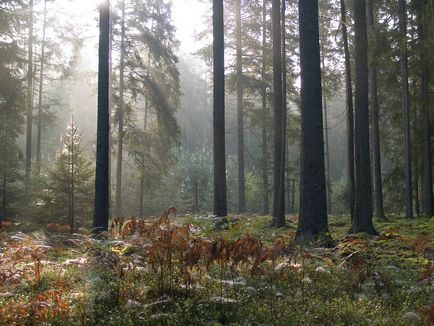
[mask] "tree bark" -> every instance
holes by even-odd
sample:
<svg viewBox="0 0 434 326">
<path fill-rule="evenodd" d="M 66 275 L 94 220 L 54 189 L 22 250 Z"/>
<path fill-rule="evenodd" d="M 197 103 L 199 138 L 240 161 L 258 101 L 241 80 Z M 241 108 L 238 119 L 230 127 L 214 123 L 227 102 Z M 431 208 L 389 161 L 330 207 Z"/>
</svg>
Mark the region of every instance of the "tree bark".
<svg viewBox="0 0 434 326">
<path fill-rule="evenodd" d="M 117 111 L 118 121 L 118 145 L 116 179 L 116 186 L 115 209 L 115 216 L 120 217 L 122 214 L 122 176 L 123 154 L 124 132 L 124 78 L 125 44 L 125 3 L 123 0 L 121 3 L 121 33 L 120 56 L 120 62 L 119 85 L 119 106 Z"/>
<path fill-rule="evenodd" d="M 46 6 L 47 4 L 47 0 L 44 0 L 44 9 L 43 28 L 43 32 L 41 48 L 40 71 L 39 95 L 38 104 L 37 138 L 36 161 L 37 176 L 39 176 L 41 171 L 41 151 L 42 117 L 42 107 L 43 85 L 44 71 L 45 49 L 46 26 L 47 18 L 47 10 Z"/>
<path fill-rule="evenodd" d="M 244 156 L 244 124 L 243 101 L 243 83 L 242 60 L 241 24 L 241 0 L 236 0 L 236 71 L 237 93 L 237 143 L 238 165 L 238 213 L 246 212 L 245 191 Z"/>
<path fill-rule="evenodd" d="M 262 56 L 261 79 L 263 84 L 261 97 L 262 103 L 262 158 L 263 162 L 262 171 L 262 196 L 263 194 L 262 203 L 262 213 L 266 216 L 269 212 L 268 177 L 268 159 L 267 148 L 268 144 L 267 133 L 267 121 L 268 117 L 267 110 L 267 93 L 266 70 L 267 63 L 266 52 L 267 47 L 266 39 L 267 35 L 266 18 L 266 0 L 263 0 L 262 15 Z"/>
<path fill-rule="evenodd" d="M 327 99 L 325 94 L 323 91 L 323 104 L 324 120 L 325 152 L 325 158 L 326 180 L 327 200 L 328 214 L 332 214 L 331 196 L 331 192 L 330 169 L 329 146 L 328 116 L 327 105 Z M 325 70 L 324 51 L 322 48 L 322 68 L 323 74 L 325 77 Z"/>
<path fill-rule="evenodd" d="M 404 138 L 404 152 L 405 174 L 405 214 L 406 218 L 413 218 L 412 188 L 411 154 L 410 129 L 409 102 L 408 77 L 408 64 L 407 47 L 406 36 L 407 32 L 406 21 L 406 7 L 405 0 L 400 0 L 400 32 L 401 36 L 400 53 L 400 69 L 401 73 L 402 95 L 403 122 Z"/>
<path fill-rule="evenodd" d="M 227 215 L 226 184 L 226 169 L 225 146 L 225 106 L 224 53 L 224 25 L 223 0 L 213 0 L 213 77 L 214 81 L 213 90 L 213 138 L 214 182 L 214 213 L 216 216 L 223 217 Z"/>
<path fill-rule="evenodd" d="M 380 137 L 379 128 L 379 112 L 377 90 L 377 70 L 375 58 L 371 58 L 369 65 L 370 95 L 371 117 L 372 142 L 373 162 L 374 197 L 375 207 L 375 214 L 378 219 L 386 219 L 384 212 L 383 203 L 382 186 L 381 165 Z M 368 16 L 367 18 L 370 31 L 371 41 L 371 46 L 377 46 L 373 44 L 374 40 L 374 8 L 373 0 L 368 0 Z"/>
<path fill-rule="evenodd" d="M 350 232 L 365 232 L 371 234 L 377 234 L 372 222 L 372 193 L 370 161 L 369 126 L 368 95 L 368 71 L 367 36 L 366 13 L 366 4 L 365 0 L 359 0 L 354 2 L 355 38 L 355 64 L 356 68 L 355 81 L 355 175 L 356 179 L 355 188 L 355 204 L 354 215 Z"/>
<path fill-rule="evenodd" d="M 110 28 L 110 0 L 104 0 L 99 7 L 100 15 L 99 55 L 98 78 L 98 104 L 97 127 L 96 165 L 95 180 L 95 198 L 94 207 L 93 226 L 95 234 L 108 230 L 109 204 L 109 152 L 110 154 L 109 143 L 110 128 L 109 119 L 110 115 L 109 108 L 109 72 Z"/>
<path fill-rule="evenodd" d="M 282 60 L 281 56 L 282 52 L 281 25 L 280 0 L 272 0 L 273 46 L 273 81 L 274 127 L 274 173 L 273 196 L 273 225 L 277 227 L 281 227 L 285 225 L 284 210 L 284 203 L 281 204 L 283 187 L 281 187 L 282 164 L 284 164 L 284 159 L 282 160 L 283 145 L 282 134 L 283 136 L 282 121 L 283 112 L 282 105 Z"/>
<path fill-rule="evenodd" d="M 351 221 L 353 219 L 354 213 L 355 182 L 354 165 L 354 113 L 353 102 L 352 79 L 348 39 L 346 15 L 345 0 L 340 0 L 342 27 L 344 46 L 345 65 L 346 87 L 346 98 L 347 120 L 347 153 L 348 175 L 349 200 Z"/>
<path fill-rule="evenodd" d="M 281 167 L 279 183 L 279 192 L 278 211 L 283 217 L 283 226 L 285 223 L 285 192 L 286 170 L 286 154 L 287 134 L 286 130 L 287 124 L 287 83 L 286 54 L 286 0 L 282 0 L 281 11 L 281 28 L 282 50 L 281 58 L 282 62 L 282 113 L 281 124 L 282 128 L 281 143 Z"/>
<path fill-rule="evenodd" d="M 29 0 L 29 24 L 28 47 L 28 58 L 27 81 L 27 99 L 26 122 L 27 123 L 26 130 L 26 158 L 25 171 L 27 180 L 26 187 L 29 185 L 31 175 L 32 145 L 32 137 L 33 115 L 33 0 Z"/>
<path fill-rule="evenodd" d="M 299 222 L 296 235 L 297 239 L 310 238 L 327 233 L 328 229 L 327 206 L 325 178 L 323 122 L 322 110 L 321 67 L 319 37 L 318 8 L 318 0 L 311 1 L 299 0 L 299 23 L 300 45 L 301 89 L 301 137 L 300 168 L 300 193 Z"/>
</svg>

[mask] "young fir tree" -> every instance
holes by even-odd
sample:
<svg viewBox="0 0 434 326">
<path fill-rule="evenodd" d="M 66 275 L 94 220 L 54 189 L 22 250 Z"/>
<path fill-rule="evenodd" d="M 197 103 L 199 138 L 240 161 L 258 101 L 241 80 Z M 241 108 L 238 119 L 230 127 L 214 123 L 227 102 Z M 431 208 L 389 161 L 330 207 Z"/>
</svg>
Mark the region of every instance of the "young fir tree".
<svg viewBox="0 0 434 326">
<path fill-rule="evenodd" d="M 93 167 L 91 163 L 87 158 L 81 142 L 81 134 L 78 129 L 76 122 L 72 120 L 63 135 L 63 144 L 62 149 L 53 168 L 49 173 L 49 187 L 51 195 L 51 201 L 52 207 L 57 218 L 60 218 L 68 222 L 72 234 L 77 228 L 76 226 L 79 218 L 82 225 L 85 220 L 90 220 L 90 217 L 92 209 Z"/>
</svg>

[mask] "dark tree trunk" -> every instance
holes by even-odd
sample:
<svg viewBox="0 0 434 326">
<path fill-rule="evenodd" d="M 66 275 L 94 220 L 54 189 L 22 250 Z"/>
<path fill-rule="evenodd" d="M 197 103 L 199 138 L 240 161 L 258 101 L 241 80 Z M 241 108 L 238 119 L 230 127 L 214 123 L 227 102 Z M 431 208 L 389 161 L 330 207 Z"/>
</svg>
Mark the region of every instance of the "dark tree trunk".
<svg viewBox="0 0 434 326">
<path fill-rule="evenodd" d="M 418 153 L 419 149 L 418 148 L 418 142 L 417 131 L 419 127 L 418 120 L 417 108 L 415 107 L 414 106 L 413 113 L 413 122 L 414 124 L 413 128 L 414 150 L 414 175 L 413 173 L 414 181 L 414 185 L 415 207 L 415 211 L 417 218 L 420 214 L 419 195 L 419 174 Z M 416 90 L 416 86 L 414 89 Z"/>
<path fill-rule="evenodd" d="M 122 176 L 123 154 L 124 132 L 124 72 L 125 38 L 125 4 L 123 0 L 121 3 L 121 33 L 120 56 L 120 63 L 119 86 L 119 104 L 117 112 L 118 120 L 118 146 L 117 159 L 116 182 L 115 212 L 115 216 L 120 217 L 122 214 Z"/>
<path fill-rule="evenodd" d="M 385 219 L 383 204 L 382 187 L 381 164 L 380 138 L 379 129 L 379 112 L 377 92 L 377 75 L 376 58 L 371 58 L 369 66 L 370 94 L 371 116 L 372 143 L 373 161 L 374 198 L 375 206 L 375 216 L 380 219 Z M 375 21 L 374 20 L 374 7 L 373 0 L 368 0 L 368 25 L 370 29 L 371 37 L 371 43 L 374 47 L 374 28 Z"/>
<path fill-rule="evenodd" d="M 282 64 L 281 51 L 282 47 L 281 30 L 281 25 L 280 0 L 272 0 L 272 7 L 273 41 L 273 87 L 274 121 L 274 172 L 273 195 L 273 225 L 277 227 L 281 227 L 285 225 L 284 206 L 282 199 L 284 200 L 284 195 L 282 198 L 283 188 L 281 184 L 282 169 L 284 169 L 284 157 L 282 160 L 282 153 L 285 151 L 281 148 L 284 146 L 282 136 L 283 135 L 282 122 L 283 111 L 282 106 Z"/>
<path fill-rule="evenodd" d="M 48 1 L 46 0 L 44 2 L 44 7 L 43 30 L 43 34 L 41 47 L 40 70 L 39 92 L 38 105 L 37 137 L 36 160 L 36 170 L 37 176 L 39 176 L 41 171 L 41 147 L 42 125 L 42 105 L 43 85 L 44 71 L 45 49 L 45 43 L 47 14 L 47 10 L 46 6 Z"/>
<path fill-rule="evenodd" d="M 28 58 L 27 81 L 27 98 L 26 121 L 27 124 L 26 129 L 26 156 L 25 171 L 27 180 L 26 185 L 27 187 L 29 182 L 31 174 L 32 147 L 32 137 L 33 115 L 33 0 L 29 0 L 29 24 L 28 47 Z"/>
<path fill-rule="evenodd" d="M 278 212 L 283 215 L 283 223 L 285 223 L 285 193 L 286 171 L 286 156 L 287 148 L 286 150 L 287 142 L 286 136 L 287 134 L 286 130 L 287 126 L 287 81 L 286 52 L 286 0 L 282 0 L 281 9 L 281 28 L 282 50 L 281 61 L 282 59 L 282 116 L 281 121 L 282 129 L 282 133 L 281 137 L 282 141 L 281 150 L 281 167 L 279 185 L 279 201 Z"/>
<path fill-rule="evenodd" d="M 368 69 L 366 7 L 365 0 L 359 0 L 354 2 L 355 38 L 355 106 L 355 175 L 356 179 L 355 188 L 355 204 L 354 215 L 350 232 L 365 232 L 371 234 L 376 234 L 372 221 L 372 194 L 370 160 L 369 127 L 368 94 Z"/>
<path fill-rule="evenodd" d="M 243 101 L 243 83 L 242 60 L 241 35 L 241 0 L 236 0 L 236 70 L 237 92 L 237 136 L 238 172 L 238 212 L 246 212 L 245 193 L 244 161 L 244 124 Z"/>
<path fill-rule="evenodd" d="M 300 194 L 299 221 L 297 232 L 297 239 L 316 237 L 315 236 L 328 232 L 327 204 L 325 178 L 324 151 L 323 121 L 322 112 L 321 66 L 319 38 L 318 7 L 318 0 L 309 1 L 299 0 L 300 61 L 301 73 L 301 132 L 300 173 Z"/>
<path fill-rule="evenodd" d="M 140 184 L 139 205 L 139 217 L 142 218 L 144 217 L 144 190 L 145 180 L 144 176 L 141 176 L 140 180 Z"/>
<path fill-rule="evenodd" d="M 348 38 L 346 16 L 345 0 L 340 0 L 341 10 L 342 29 L 344 45 L 345 65 L 346 87 L 346 98 L 347 120 L 347 152 L 348 174 L 349 201 L 351 220 L 354 215 L 355 180 L 354 169 L 354 118 L 352 82 L 349 47 L 348 42 Z"/>
<path fill-rule="evenodd" d="M 224 25 L 223 0 L 213 0 L 213 77 L 214 81 L 213 90 L 214 104 L 213 113 L 213 126 L 214 170 L 214 214 L 220 217 L 227 216 L 226 185 L 226 169 L 225 146 L 225 91 L 224 68 Z"/>
<path fill-rule="evenodd" d="M 292 184 L 291 201 L 291 213 L 294 214 L 296 212 L 295 207 L 295 197 L 296 181 L 294 180 L 292 180 Z"/>
<path fill-rule="evenodd" d="M 269 212 L 268 177 L 268 156 L 267 149 L 268 145 L 267 132 L 267 121 L 268 117 L 267 110 L 267 93 L 266 70 L 267 61 L 266 54 L 266 39 L 267 35 L 266 24 L 266 0 L 263 0 L 262 17 L 262 58 L 261 79 L 263 84 L 261 97 L 262 103 L 262 158 L 263 162 L 262 173 L 262 193 L 263 197 L 262 202 L 262 213 L 266 216 Z"/>
<path fill-rule="evenodd" d="M 423 189 L 423 212 L 428 216 L 434 216 L 432 179 L 432 149 L 430 123 L 429 107 L 428 80 L 428 73 L 426 68 L 427 55 L 426 50 L 422 47 L 421 60 L 422 67 L 421 70 L 422 109 L 423 131 L 423 179 L 422 183 Z M 420 43 L 426 42 L 427 38 L 425 34 L 425 28 L 421 12 L 419 12 L 417 16 L 418 24 L 418 38 Z"/>
<path fill-rule="evenodd" d="M 429 106 L 428 87 L 428 78 L 427 73 L 425 69 L 423 69 L 422 76 L 422 103 L 423 125 L 424 149 L 424 160 L 423 164 L 424 168 L 423 180 L 424 188 L 424 194 L 423 203 L 424 213 L 428 216 L 434 216 L 433 196 L 432 175 L 432 151 L 430 123 L 430 118 L 428 104 Z"/>
<path fill-rule="evenodd" d="M 96 163 L 95 182 L 95 197 L 93 223 L 94 233 L 97 234 L 108 229 L 109 205 L 109 152 L 110 154 L 109 143 L 110 128 L 109 119 L 110 115 L 109 108 L 109 78 L 110 20 L 110 0 L 106 0 L 101 3 L 99 8 L 100 12 L 99 58 L 98 77 L 98 105 L 97 128 Z"/>
<path fill-rule="evenodd" d="M 401 36 L 400 55 L 400 69 L 401 73 L 402 95 L 403 122 L 404 138 L 404 152 L 405 174 L 405 214 L 406 218 L 413 218 L 412 188 L 411 154 L 410 145 L 411 147 L 410 138 L 410 127 L 409 104 L 408 75 L 408 68 L 407 47 L 406 36 L 407 32 L 406 21 L 406 7 L 405 0 L 400 0 L 400 32 Z"/>
<path fill-rule="evenodd" d="M 330 168 L 329 145 L 329 139 L 328 122 L 327 99 L 324 92 L 323 94 L 323 104 L 324 120 L 325 152 L 325 159 L 326 179 L 327 201 L 328 213 L 332 215 L 331 194 Z M 324 52 L 322 48 L 323 57 L 322 55 L 322 66 L 323 74 L 325 77 L 325 71 Z"/>
</svg>

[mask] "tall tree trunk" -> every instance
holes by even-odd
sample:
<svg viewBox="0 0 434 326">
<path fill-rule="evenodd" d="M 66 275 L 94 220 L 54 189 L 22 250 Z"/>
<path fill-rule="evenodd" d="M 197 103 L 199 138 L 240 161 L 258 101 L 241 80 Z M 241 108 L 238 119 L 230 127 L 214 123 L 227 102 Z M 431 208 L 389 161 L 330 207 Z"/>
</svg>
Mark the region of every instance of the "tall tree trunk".
<svg viewBox="0 0 434 326">
<path fill-rule="evenodd" d="M 355 64 L 356 68 L 355 81 L 355 175 L 356 179 L 355 188 L 355 203 L 354 216 L 352 222 L 352 226 L 350 231 L 355 233 L 362 232 L 366 232 L 370 234 L 376 234 L 372 221 L 372 191 L 371 178 L 369 132 L 368 87 L 368 64 L 366 12 L 366 5 L 365 0 L 359 0 L 354 2 L 355 38 Z"/>
<path fill-rule="evenodd" d="M 236 0 L 236 70 L 237 92 L 237 134 L 238 170 L 238 212 L 246 212 L 245 193 L 244 159 L 244 124 L 243 101 L 243 82 L 242 61 L 241 22 L 241 0 Z"/>
<path fill-rule="evenodd" d="M 97 127 L 96 165 L 95 180 L 95 197 L 93 223 L 94 233 L 99 233 L 108 230 L 109 204 L 109 156 L 110 150 L 109 146 L 110 128 L 109 119 L 110 115 L 109 108 L 109 72 L 110 28 L 110 0 L 105 0 L 99 5 L 100 15 L 100 21 L 99 28 L 100 32 L 99 39 L 99 55 L 98 78 L 98 104 Z"/>
<path fill-rule="evenodd" d="M 142 163 L 142 167 L 140 182 L 140 187 L 139 208 L 139 217 L 143 218 L 144 216 L 144 206 L 145 184 L 145 170 L 146 168 L 145 163 L 145 159 L 143 159 Z M 145 134 L 147 129 L 148 111 L 148 101 L 145 97 L 144 118 L 143 130 Z M 146 140 L 146 137 L 145 139 L 145 143 L 144 145 L 145 153 L 149 152 L 149 144 Z M 150 66 L 150 60 L 148 60 L 148 66 Z"/>
<path fill-rule="evenodd" d="M 280 0 L 273 0 L 272 5 L 273 42 L 273 82 L 274 116 L 274 173 L 273 196 L 273 226 L 281 227 L 285 225 L 284 212 L 284 204 L 280 204 L 282 199 L 281 192 L 284 189 L 281 186 L 282 162 L 282 148 L 283 144 L 282 135 L 282 82 L 282 65 L 281 50 L 282 46 L 281 31 L 281 25 Z"/>
<path fill-rule="evenodd" d="M 120 62 L 119 85 L 119 106 L 117 111 L 118 123 L 118 144 L 117 159 L 116 182 L 115 214 L 118 217 L 122 215 L 122 176 L 123 154 L 124 132 L 124 71 L 125 49 L 125 2 L 121 0 L 121 33 L 120 56 Z"/>
<path fill-rule="evenodd" d="M 345 66 L 346 88 L 346 98 L 347 120 L 347 153 L 348 175 L 349 201 L 351 219 L 353 219 L 354 213 L 355 182 L 354 165 L 354 118 L 352 82 L 349 47 L 348 43 L 348 39 L 346 15 L 345 0 L 340 0 L 342 27 L 344 46 Z"/>
<path fill-rule="evenodd" d="M 71 176 L 70 185 L 71 189 L 70 208 L 70 231 L 73 235 L 75 228 L 75 174 L 75 140 L 77 129 L 73 129 L 77 127 L 75 127 L 73 117 L 71 120 L 72 133 L 71 142 L 70 163 L 71 165 L 70 170 Z"/>
<path fill-rule="evenodd" d="M 324 152 L 324 142 L 322 108 L 321 67 L 319 36 L 318 9 L 318 0 L 309 1 L 299 0 L 299 23 L 300 45 L 301 89 L 301 137 L 300 168 L 300 191 L 299 222 L 297 230 L 297 239 L 309 238 L 324 234 L 328 231 L 327 205 L 325 177 Z"/>
<path fill-rule="evenodd" d="M 41 145 L 42 123 L 42 105 L 43 87 L 44 71 L 45 49 L 46 25 L 47 17 L 47 10 L 46 6 L 47 4 L 47 0 L 44 0 L 44 7 L 43 30 L 43 34 L 41 47 L 40 70 L 39 96 L 38 103 L 37 139 L 36 162 L 37 176 L 39 176 L 41 171 Z"/>
<path fill-rule="evenodd" d="M 402 100 L 403 118 L 404 140 L 404 151 L 405 173 L 405 214 L 406 218 L 413 218 L 412 188 L 411 154 L 410 129 L 409 102 L 408 77 L 408 65 L 406 36 L 407 32 L 406 21 L 406 7 L 405 0 L 400 0 L 400 32 L 401 36 L 400 55 L 400 65 L 402 89 Z"/>
<path fill-rule="evenodd" d="M 27 124 L 26 131 L 26 158 L 25 171 L 27 180 L 26 185 L 28 186 L 30 180 L 31 172 L 32 148 L 32 137 L 33 115 L 33 0 L 29 0 L 29 24 L 28 47 L 28 58 L 27 81 L 27 101 L 26 120 Z"/>
<path fill-rule="evenodd" d="M 222 217 L 227 215 L 226 184 L 226 169 L 225 146 L 225 101 L 224 58 L 224 23 L 223 0 L 213 0 L 213 77 L 214 81 L 213 90 L 213 126 L 214 184 L 214 215 Z"/>
<path fill-rule="evenodd" d="M 289 150 L 289 142 L 286 138 L 286 142 L 285 148 L 286 146 L 285 157 L 286 155 L 285 162 L 286 166 L 285 185 L 285 194 L 287 206 L 286 204 L 286 210 L 287 214 L 291 214 L 292 209 L 291 204 L 291 190 L 290 173 Z"/>
<path fill-rule="evenodd" d="M 281 167 L 279 185 L 279 197 L 278 214 L 283 215 L 283 226 L 285 222 L 285 192 L 286 170 L 286 154 L 287 134 L 286 130 L 287 126 L 287 79 L 286 56 L 286 0 L 282 0 L 281 9 L 281 29 L 282 51 L 281 59 L 282 61 L 282 115 L 281 122 L 282 128 L 281 143 Z"/>
<path fill-rule="evenodd" d="M 432 152 L 430 120 L 429 110 L 428 81 L 427 71 L 423 68 L 422 77 L 422 103 L 423 125 L 424 147 L 424 160 L 423 164 L 424 168 L 423 180 L 424 186 L 424 197 L 423 201 L 424 213 L 428 216 L 434 216 L 433 196 L 432 175 Z"/>
<path fill-rule="evenodd" d="M 332 214 L 331 196 L 331 192 L 330 169 L 329 146 L 329 137 L 328 122 L 327 99 L 325 94 L 323 91 L 323 104 L 324 120 L 325 152 L 325 158 L 326 180 L 327 200 L 328 214 Z M 325 55 L 322 47 L 322 59 L 321 61 L 323 74 L 325 77 L 325 63 L 324 59 Z"/>
<path fill-rule="evenodd" d="M 418 120 L 417 107 L 415 106 L 413 110 L 413 124 L 414 124 L 413 128 L 414 150 L 414 175 L 413 173 L 414 181 L 414 185 L 415 207 L 415 211 L 417 218 L 420 214 L 419 195 L 419 174 L 418 153 L 419 149 L 418 148 L 418 143 L 417 131 L 419 127 Z M 416 87 L 414 87 L 414 90 L 416 90 Z"/>
<path fill-rule="evenodd" d="M 268 183 L 268 156 L 267 149 L 268 145 L 267 132 L 267 120 L 268 116 L 267 111 L 267 93 L 266 70 L 267 63 L 266 52 L 267 46 L 266 39 L 267 35 L 266 18 L 266 0 L 263 0 L 262 15 L 262 65 L 261 69 L 262 91 L 261 95 L 262 105 L 262 161 L 263 159 L 262 166 L 262 197 L 262 213 L 266 216 L 269 212 L 269 206 Z"/>
<path fill-rule="evenodd" d="M 375 213 L 376 217 L 380 219 L 385 219 L 383 204 L 382 187 L 381 164 L 380 138 L 379 129 L 379 112 L 377 90 L 377 75 L 376 58 L 371 58 L 369 65 L 370 94 L 371 116 L 372 144 L 373 160 L 373 169 L 374 191 Z M 372 43 L 375 41 L 374 35 L 374 27 L 375 23 L 374 18 L 374 7 L 373 0 L 368 0 L 368 16 L 367 18 L 370 31 L 370 40 L 372 46 L 377 46 Z"/>
<path fill-rule="evenodd" d="M 422 184 L 423 188 L 423 212 L 428 216 L 433 216 L 434 214 L 433 198 L 432 175 L 432 149 L 430 125 L 429 104 L 428 81 L 428 73 L 426 68 L 427 54 L 425 48 L 422 46 L 421 53 L 421 89 L 422 101 L 423 139 L 423 167 L 424 171 Z M 417 13 L 418 40 L 422 44 L 427 41 L 425 25 L 423 21 L 422 11 Z"/>
</svg>

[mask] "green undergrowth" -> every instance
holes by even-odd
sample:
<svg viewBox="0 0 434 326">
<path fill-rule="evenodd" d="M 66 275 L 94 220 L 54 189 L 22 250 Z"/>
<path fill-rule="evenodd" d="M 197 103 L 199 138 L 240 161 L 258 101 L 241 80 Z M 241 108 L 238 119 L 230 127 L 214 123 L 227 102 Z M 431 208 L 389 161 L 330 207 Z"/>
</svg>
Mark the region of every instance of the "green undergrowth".
<svg viewBox="0 0 434 326">
<path fill-rule="evenodd" d="M 170 223 L 148 226 L 141 236 L 137 235 L 122 237 L 115 233 L 104 240 L 95 240 L 87 236 L 59 234 L 45 229 L 30 233 L 19 233 L 12 227 L 0 233 L 0 325 L 289 325 L 429 325 L 434 322 L 434 287 L 432 281 L 434 250 L 434 218 L 375 220 L 375 226 L 380 235 L 372 236 L 365 234 L 347 235 L 350 224 L 348 216 L 334 216 L 329 219 L 331 237 L 336 241 L 336 248 L 300 247 L 293 242 L 297 223 L 295 217 L 285 229 L 270 228 L 271 217 L 245 214 L 230 216 L 224 221 L 198 216 L 183 216 Z"/>
</svg>

